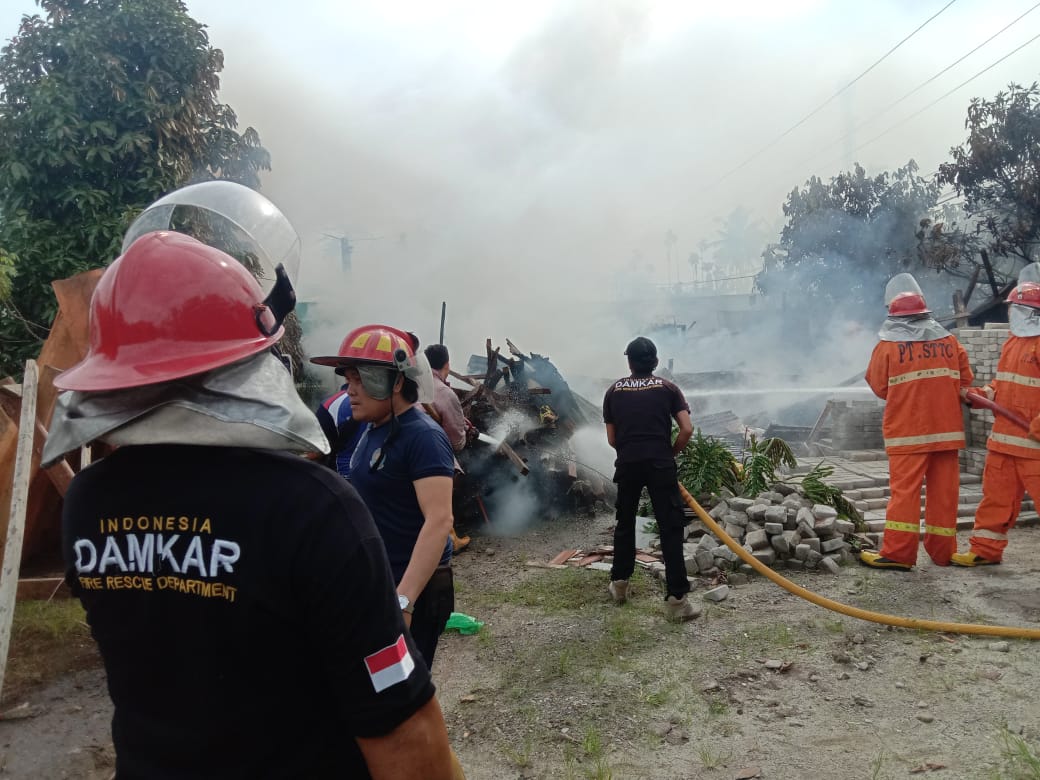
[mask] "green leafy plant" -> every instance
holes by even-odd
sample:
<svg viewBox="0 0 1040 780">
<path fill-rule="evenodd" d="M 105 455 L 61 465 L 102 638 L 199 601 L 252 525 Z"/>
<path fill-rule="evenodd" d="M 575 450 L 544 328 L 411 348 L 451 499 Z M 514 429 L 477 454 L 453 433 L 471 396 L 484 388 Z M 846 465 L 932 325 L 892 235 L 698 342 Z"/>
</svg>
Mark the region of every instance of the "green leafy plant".
<svg viewBox="0 0 1040 780">
<path fill-rule="evenodd" d="M 778 472 L 783 468 L 794 468 L 798 462 L 788 443 L 777 437 L 760 440 L 751 433 L 747 438 L 739 460 L 722 441 L 705 435 L 698 429 L 677 458 L 678 480 L 691 494 L 702 499 L 723 495 L 727 492 L 735 496 L 756 496 L 781 480 Z M 840 516 L 856 523 L 858 530 L 862 530 L 863 519 L 861 514 L 851 502 L 846 499 L 839 488 L 827 484 L 825 480 L 833 474 L 833 468 L 821 462 L 795 483 L 806 498 L 814 502 L 834 507 Z M 650 508 L 647 504 L 641 508 L 644 512 Z"/>
<path fill-rule="evenodd" d="M 807 498 L 815 503 L 825 504 L 834 507 L 838 512 L 839 516 L 853 521 L 856 525 L 858 530 L 862 530 L 864 520 L 861 514 L 851 502 L 845 498 L 840 489 L 827 484 L 824 480 L 833 474 L 833 467 L 821 462 L 803 476 L 800 487 L 803 494 Z"/>
<path fill-rule="evenodd" d="M 701 497 L 705 496 L 718 495 L 725 489 L 735 492 L 739 484 L 739 463 L 724 443 L 712 437 L 704 435 L 698 428 L 677 459 L 678 479 L 692 495 Z"/>
<path fill-rule="evenodd" d="M 759 442 L 752 433 L 746 440 L 742 461 L 742 476 L 740 492 L 744 495 L 754 496 L 766 490 L 777 481 L 777 470 L 782 466 L 793 467 L 798 464 L 789 445 L 781 439 L 773 437 Z"/>
</svg>

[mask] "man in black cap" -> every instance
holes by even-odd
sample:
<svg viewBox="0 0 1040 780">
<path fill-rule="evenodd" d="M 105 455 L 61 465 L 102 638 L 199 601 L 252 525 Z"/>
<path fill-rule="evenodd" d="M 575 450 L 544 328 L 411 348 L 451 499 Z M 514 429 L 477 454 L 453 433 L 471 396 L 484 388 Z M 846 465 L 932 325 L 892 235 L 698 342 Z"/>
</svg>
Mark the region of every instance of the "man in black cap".
<svg viewBox="0 0 1040 780">
<path fill-rule="evenodd" d="M 617 452 L 614 481 L 618 487 L 613 563 L 609 591 L 616 603 L 624 603 L 628 598 L 629 580 L 635 567 L 635 517 L 643 487 L 648 489 L 658 526 L 666 572 L 666 611 L 671 619 L 684 622 L 697 616 L 700 612 L 688 599 L 689 584 L 683 554 L 683 530 L 685 523 L 677 480 L 675 457 L 685 446 L 693 432 L 688 403 L 676 384 L 652 374 L 658 363 L 656 345 L 649 339 L 637 336 L 626 349 L 631 375 L 615 382 L 606 392 L 603 406 L 608 442 Z M 677 439 L 671 442 L 672 419 L 680 427 Z"/>
</svg>

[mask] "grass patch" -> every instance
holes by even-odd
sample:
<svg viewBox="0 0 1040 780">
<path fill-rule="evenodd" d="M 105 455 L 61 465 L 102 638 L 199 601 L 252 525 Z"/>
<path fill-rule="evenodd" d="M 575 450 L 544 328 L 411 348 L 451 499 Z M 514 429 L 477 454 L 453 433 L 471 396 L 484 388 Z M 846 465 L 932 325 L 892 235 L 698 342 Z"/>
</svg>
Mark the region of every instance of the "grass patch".
<svg viewBox="0 0 1040 780">
<path fill-rule="evenodd" d="M 607 605 L 599 590 L 592 587 L 594 582 L 599 582 L 599 578 L 590 577 L 589 572 L 574 568 L 539 571 L 528 580 L 517 584 L 509 590 L 488 594 L 484 597 L 493 603 L 506 604 L 535 609 L 545 614 L 563 614 L 599 604 Z"/>
<path fill-rule="evenodd" d="M 716 717 L 720 717 L 726 715 L 729 711 L 729 705 L 726 699 L 721 696 L 709 696 L 707 704 L 708 712 L 709 716 Z"/>
<path fill-rule="evenodd" d="M 51 601 L 24 601 L 16 603 L 13 619 L 8 663 L 5 673 L 4 704 L 13 704 L 32 689 L 72 671 L 100 666 L 100 658 L 86 622 L 84 610 L 77 599 L 62 598 Z"/>
<path fill-rule="evenodd" d="M 786 650 L 796 646 L 803 641 L 790 626 L 782 623 L 749 627 L 741 632 L 728 634 L 721 639 L 723 647 L 734 657 L 747 657 L 779 650 Z"/>
<path fill-rule="evenodd" d="M 724 753 L 720 750 L 717 751 L 708 746 L 701 746 L 697 748 L 698 757 L 703 767 L 707 770 L 712 770 L 724 767 L 731 757 L 731 753 Z"/>
<path fill-rule="evenodd" d="M 530 767 L 531 763 L 532 744 L 530 739 L 525 739 L 519 747 L 505 746 L 502 749 L 503 754 L 509 762 L 519 769 Z"/>
<path fill-rule="evenodd" d="M 1001 753 L 1004 760 L 1004 766 L 1000 777 L 1009 780 L 1040 780 L 1040 757 L 1035 746 L 1022 737 L 1011 733 L 1005 725 L 1001 727 L 999 734 L 1001 745 Z"/>
</svg>

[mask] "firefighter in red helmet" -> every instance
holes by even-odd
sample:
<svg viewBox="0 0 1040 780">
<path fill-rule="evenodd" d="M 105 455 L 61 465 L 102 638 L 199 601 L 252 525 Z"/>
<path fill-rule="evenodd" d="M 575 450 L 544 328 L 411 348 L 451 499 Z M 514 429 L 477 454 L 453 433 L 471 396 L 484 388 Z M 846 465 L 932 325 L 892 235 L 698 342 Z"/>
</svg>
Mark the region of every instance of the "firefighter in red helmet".
<svg viewBox="0 0 1040 780">
<path fill-rule="evenodd" d="M 1002 416 L 996 416 L 987 445 L 987 455 L 983 477 L 983 499 L 976 511 L 969 549 L 952 557 L 952 564 L 967 567 L 1000 564 L 1008 541 L 1008 532 L 1016 523 L 1025 491 L 1034 497 L 1040 496 L 1040 361 L 1036 358 L 1040 344 L 1040 264 L 1032 263 L 1020 272 L 1018 284 L 1008 296 L 1010 334 L 1002 349 L 993 383 L 977 391 L 1031 422 L 1029 430 L 1024 430 Z"/>
<path fill-rule="evenodd" d="M 118 777 L 156 777 L 453 777 L 452 755 L 431 680 L 400 618 L 391 573 L 370 515 L 354 491 L 336 475 L 297 454 L 328 449 L 315 417 L 298 397 L 289 370 L 272 350 L 283 335 L 282 321 L 295 303 L 290 281 L 282 271 L 268 296 L 237 260 L 188 236 L 163 231 L 143 233 L 105 272 L 90 303 L 90 349 L 85 359 L 56 378 L 61 393 L 42 460 L 48 463 L 88 442 L 102 440 L 116 449 L 74 477 L 63 506 L 63 548 L 69 585 L 82 602 L 103 659 L 115 708 L 112 725 Z"/>
<path fill-rule="evenodd" d="M 452 496 L 455 456 L 443 428 L 417 407 L 421 403 L 431 403 L 434 396 L 433 375 L 416 336 L 386 325 L 365 325 L 351 331 L 344 339 L 337 354 L 310 358 L 312 363 L 336 367 L 344 374 L 353 418 L 365 424 L 350 460 L 349 479 L 372 513 L 387 551 L 406 622 L 427 665 L 431 667 L 439 638 L 455 605 L 451 564 Z"/>
<path fill-rule="evenodd" d="M 966 352 L 960 342 L 931 317 L 922 292 L 913 276 L 903 272 L 888 283 L 885 297 L 889 315 L 881 330 L 866 373 L 867 382 L 878 397 L 886 400 L 883 421 L 883 435 L 889 462 L 891 494 L 886 510 L 886 522 L 881 551 L 861 551 L 861 563 L 876 568 L 909 571 L 916 563 L 920 532 L 920 498 L 922 485 L 926 483 L 925 550 L 936 565 L 947 566 L 956 550 L 956 525 L 959 490 L 959 450 L 965 443 L 960 402 L 973 377 Z"/>
</svg>

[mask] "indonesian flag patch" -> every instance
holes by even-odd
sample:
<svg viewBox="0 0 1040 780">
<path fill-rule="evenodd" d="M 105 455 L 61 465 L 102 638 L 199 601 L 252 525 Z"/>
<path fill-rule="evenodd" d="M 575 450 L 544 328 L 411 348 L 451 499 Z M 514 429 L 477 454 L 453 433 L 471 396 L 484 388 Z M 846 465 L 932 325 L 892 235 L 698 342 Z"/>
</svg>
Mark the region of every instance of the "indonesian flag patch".
<svg viewBox="0 0 1040 780">
<path fill-rule="evenodd" d="M 415 667 L 415 663 L 409 652 L 403 633 L 395 643 L 365 657 L 364 661 L 374 688 L 377 693 L 408 679 Z"/>
</svg>

